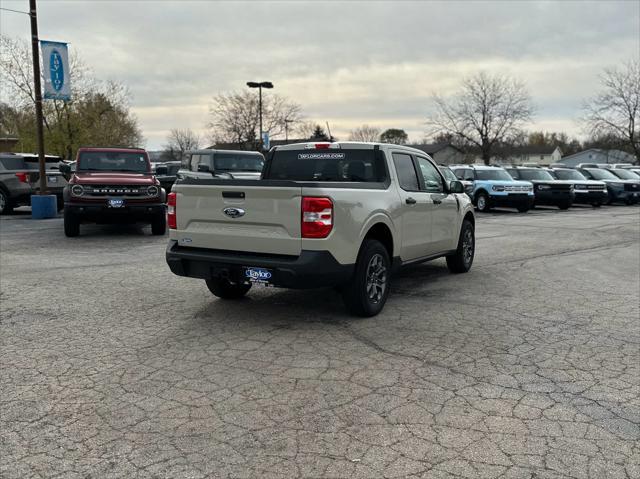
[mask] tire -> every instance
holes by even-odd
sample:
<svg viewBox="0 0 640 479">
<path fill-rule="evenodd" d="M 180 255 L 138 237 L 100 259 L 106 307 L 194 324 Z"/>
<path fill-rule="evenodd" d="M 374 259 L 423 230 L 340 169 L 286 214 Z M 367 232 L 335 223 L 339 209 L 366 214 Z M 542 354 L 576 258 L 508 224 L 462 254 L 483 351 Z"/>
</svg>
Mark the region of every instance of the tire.
<svg viewBox="0 0 640 479">
<path fill-rule="evenodd" d="M 635 203 L 636 202 L 632 199 L 629 198 L 625 199 L 625 204 L 628 206 L 634 205 Z"/>
<path fill-rule="evenodd" d="M 464 220 L 461 229 L 457 248 L 455 253 L 446 257 L 447 266 L 450 272 L 456 274 L 465 273 L 469 271 L 473 262 L 475 250 L 475 234 L 473 225 L 469 220 Z"/>
<path fill-rule="evenodd" d="M 527 205 L 517 206 L 517 211 L 521 213 L 525 213 L 529 211 L 530 207 Z"/>
<path fill-rule="evenodd" d="M 152 220 L 151 226 L 152 234 L 155 235 L 165 235 L 166 231 L 166 215 L 159 215 Z"/>
<path fill-rule="evenodd" d="M 342 298 L 347 309 L 351 314 L 363 317 L 369 317 L 377 315 L 383 308 L 388 296 L 390 287 L 391 263 L 387 250 L 379 241 L 371 239 L 365 239 L 360 249 L 353 276 L 349 282 L 342 289 Z"/>
<path fill-rule="evenodd" d="M 10 199 L 8 194 L 2 189 L 0 189 L 0 215 L 4 215 L 12 213 L 13 209 L 13 205 Z"/>
<path fill-rule="evenodd" d="M 70 237 L 77 237 L 80 232 L 80 223 L 78 218 L 74 214 L 69 211 L 65 209 L 64 214 L 64 228 L 65 236 Z"/>
<path fill-rule="evenodd" d="M 561 203 L 563 204 L 559 204 L 558 207 L 561 210 L 567 210 L 571 207 L 571 203 Z"/>
<path fill-rule="evenodd" d="M 220 278 L 211 278 L 213 279 L 205 280 L 207 287 L 214 296 L 223 299 L 239 299 L 245 296 L 247 292 L 251 289 L 252 284 L 231 283 L 228 279 Z"/>
<path fill-rule="evenodd" d="M 488 212 L 491 208 L 489 204 L 489 199 L 488 195 L 484 192 L 480 192 L 476 197 L 476 208 L 481 212 Z"/>
<path fill-rule="evenodd" d="M 599 208 L 601 207 L 601 203 L 599 202 L 595 202 L 590 205 L 593 205 L 591 206 L 595 208 Z"/>
</svg>

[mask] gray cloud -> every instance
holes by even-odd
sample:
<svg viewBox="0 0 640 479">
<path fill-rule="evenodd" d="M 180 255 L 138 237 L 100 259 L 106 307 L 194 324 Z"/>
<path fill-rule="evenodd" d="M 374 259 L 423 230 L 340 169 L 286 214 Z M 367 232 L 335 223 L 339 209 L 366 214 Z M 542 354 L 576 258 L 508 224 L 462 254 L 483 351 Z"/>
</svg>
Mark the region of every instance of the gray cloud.
<svg viewBox="0 0 640 479">
<path fill-rule="evenodd" d="M 363 123 L 404 128 L 416 139 L 421 137 L 432 91 L 451 93 L 463 77 L 481 69 L 511 74 L 526 81 L 539 111 L 532 128 L 561 128 L 575 134 L 581 100 L 596 91 L 600 69 L 615 65 L 640 54 L 640 2 L 621 2 L 320 2 L 94 1 L 39 1 L 41 38 L 69 41 L 100 77 L 119 79 L 131 88 L 134 110 L 139 117 L 150 149 L 160 147 L 169 129 L 182 126 L 202 130 L 207 119 L 208 101 L 217 92 L 243 88 L 246 80 L 273 80 L 278 93 L 301 103 L 308 118 L 331 122 L 333 133 L 345 138 L 349 129 Z M 0 23 L 3 33 L 28 38 L 28 18 L 2 12 Z M 26 10 L 28 2 L 4 0 L 3 7 Z"/>
</svg>

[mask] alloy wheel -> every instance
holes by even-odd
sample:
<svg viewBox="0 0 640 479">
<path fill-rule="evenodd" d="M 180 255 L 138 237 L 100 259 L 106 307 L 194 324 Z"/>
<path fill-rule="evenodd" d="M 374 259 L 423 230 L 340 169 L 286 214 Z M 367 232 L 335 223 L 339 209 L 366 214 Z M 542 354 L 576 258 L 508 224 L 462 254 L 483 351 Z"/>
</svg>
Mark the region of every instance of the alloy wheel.
<svg viewBox="0 0 640 479">
<path fill-rule="evenodd" d="M 385 264 L 383 256 L 380 254 L 374 254 L 371 258 L 367 267 L 366 278 L 366 288 L 368 297 L 371 302 L 375 304 L 379 303 L 384 296 L 387 286 L 387 268 Z"/>
</svg>

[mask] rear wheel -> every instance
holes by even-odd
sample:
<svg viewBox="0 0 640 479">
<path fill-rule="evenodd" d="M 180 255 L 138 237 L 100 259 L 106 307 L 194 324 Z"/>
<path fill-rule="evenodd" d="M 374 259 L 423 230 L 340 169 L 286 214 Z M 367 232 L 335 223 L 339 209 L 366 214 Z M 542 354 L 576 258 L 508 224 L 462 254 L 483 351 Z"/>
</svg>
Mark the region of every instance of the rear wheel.
<svg viewBox="0 0 640 479">
<path fill-rule="evenodd" d="M 389 255 L 385 247 L 378 240 L 365 239 L 359 253 L 354 274 L 349 283 L 343 287 L 342 292 L 343 301 L 350 313 L 359 316 L 368 317 L 376 315 L 383 309 L 389 293 L 391 266 Z"/>
<path fill-rule="evenodd" d="M 243 297 L 251 288 L 252 284 L 231 283 L 228 279 L 222 278 L 213 278 L 205 281 L 208 288 L 215 296 L 224 299 L 238 299 Z"/>
<path fill-rule="evenodd" d="M 484 192 L 480 192 L 477 196 L 476 201 L 476 205 L 478 210 L 482 212 L 487 212 L 490 210 L 489 199 L 488 195 Z"/>
<path fill-rule="evenodd" d="M 528 205 L 520 205 L 522 206 L 518 206 L 517 209 L 518 212 L 523 213 L 528 212 L 530 208 Z"/>
<path fill-rule="evenodd" d="M 163 215 L 158 215 L 152 220 L 151 227 L 153 235 L 164 235 L 166 232 L 166 217 L 163 213 Z"/>
<path fill-rule="evenodd" d="M 68 210 L 65 209 L 64 214 L 64 228 L 65 236 L 70 237 L 75 237 L 79 235 L 80 229 L 80 223 L 78 218 L 72 213 Z"/>
<path fill-rule="evenodd" d="M 592 202 L 592 207 L 597 208 L 601 207 L 601 203 L 599 202 L 594 202 L 593 204 Z"/>
<path fill-rule="evenodd" d="M 8 195 L 4 190 L 0 189 L 0 214 L 9 214 L 13 211 L 13 206 Z"/>
<path fill-rule="evenodd" d="M 475 239 L 474 228 L 471 222 L 465 219 L 462 224 L 458 245 L 455 253 L 446 257 L 447 265 L 451 273 L 455 273 L 455 274 L 468 272 L 473 262 L 475 250 Z"/>
<path fill-rule="evenodd" d="M 566 202 L 558 205 L 559 209 L 564 210 L 566 210 L 570 208 L 572 203 Z"/>
</svg>

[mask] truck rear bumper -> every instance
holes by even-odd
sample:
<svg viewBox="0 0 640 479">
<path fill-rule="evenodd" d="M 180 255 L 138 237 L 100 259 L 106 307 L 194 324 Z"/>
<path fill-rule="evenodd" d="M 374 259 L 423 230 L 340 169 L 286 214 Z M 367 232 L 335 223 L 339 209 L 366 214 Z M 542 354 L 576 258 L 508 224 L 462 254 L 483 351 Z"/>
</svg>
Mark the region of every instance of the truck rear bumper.
<svg viewBox="0 0 640 479">
<path fill-rule="evenodd" d="M 299 256 L 278 255 L 195 248 L 179 246 L 176 240 L 170 240 L 166 253 L 166 260 L 172 272 L 177 275 L 203 279 L 209 279 L 217 277 L 228 278 L 234 282 L 246 282 L 245 268 L 260 268 L 269 270 L 272 274 L 268 284 L 280 287 L 296 289 L 306 289 L 335 286 L 346 283 L 351 278 L 355 265 L 341 265 L 329 251 L 319 251 L 303 250 Z"/>
</svg>

